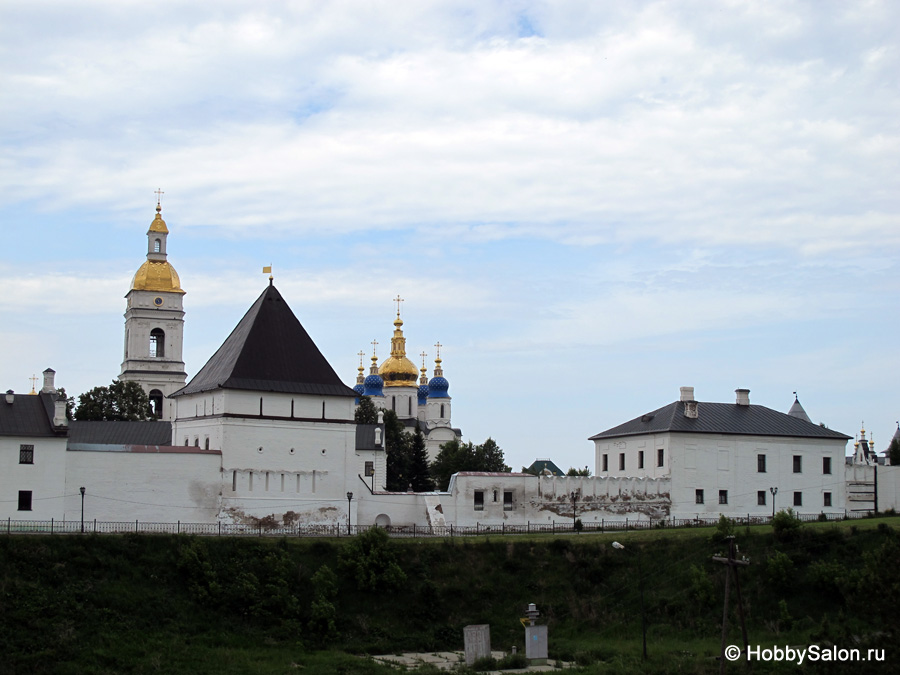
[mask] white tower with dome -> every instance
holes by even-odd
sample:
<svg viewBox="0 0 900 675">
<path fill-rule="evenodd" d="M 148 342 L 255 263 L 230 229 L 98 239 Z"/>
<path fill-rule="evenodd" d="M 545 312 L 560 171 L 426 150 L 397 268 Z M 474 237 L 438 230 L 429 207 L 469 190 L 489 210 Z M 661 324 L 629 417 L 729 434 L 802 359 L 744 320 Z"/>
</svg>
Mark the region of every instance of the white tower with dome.
<svg viewBox="0 0 900 675">
<path fill-rule="evenodd" d="M 171 422 L 175 417 L 174 403 L 167 399 L 168 395 L 183 387 L 186 381 L 186 373 L 182 355 L 184 326 L 183 296 L 186 292 L 181 288 L 179 276 L 167 259 L 167 237 L 169 232 L 161 214 L 161 206 L 158 200 L 155 217 L 146 233 L 148 239 L 146 260 L 136 272 L 126 297 L 124 358 L 118 380 L 138 382 L 148 395 L 154 417 Z"/>
</svg>

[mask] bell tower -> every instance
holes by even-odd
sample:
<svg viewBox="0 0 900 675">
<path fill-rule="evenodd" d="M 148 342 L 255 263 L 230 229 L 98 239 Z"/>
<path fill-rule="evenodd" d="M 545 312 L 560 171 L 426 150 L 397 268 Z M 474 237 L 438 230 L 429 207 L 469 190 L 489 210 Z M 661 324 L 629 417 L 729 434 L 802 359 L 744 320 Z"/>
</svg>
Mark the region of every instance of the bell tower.
<svg viewBox="0 0 900 675">
<path fill-rule="evenodd" d="M 174 421 L 175 405 L 167 396 L 186 385 L 186 374 L 182 354 L 184 321 L 183 298 L 185 291 L 181 289 L 179 277 L 167 260 L 167 237 L 169 232 L 161 214 L 161 206 L 158 198 L 155 217 L 148 230 L 146 260 L 135 274 L 126 297 L 124 356 L 119 380 L 138 382 L 149 396 L 153 413 L 158 419 Z"/>
</svg>

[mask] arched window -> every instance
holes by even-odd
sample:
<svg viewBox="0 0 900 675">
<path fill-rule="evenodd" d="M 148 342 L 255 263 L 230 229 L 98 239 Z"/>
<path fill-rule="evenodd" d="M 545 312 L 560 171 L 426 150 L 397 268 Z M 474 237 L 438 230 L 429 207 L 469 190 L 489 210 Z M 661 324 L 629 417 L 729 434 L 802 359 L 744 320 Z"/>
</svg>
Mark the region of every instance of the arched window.
<svg viewBox="0 0 900 675">
<path fill-rule="evenodd" d="M 149 392 L 149 397 L 151 413 L 152 416 L 158 419 L 162 417 L 163 411 L 163 394 L 159 389 L 154 389 Z"/>
<path fill-rule="evenodd" d="M 441 404 L 440 411 L 440 417 L 443 418 L 444 418 L 445 415 L 445 411 L 444 404 Z"/>
<path fill-rule="evenodd" d="M 161 240 L 159 239 L 155 239 L 154 241 L 153 248 L 153 252 L 158 253 L 161 251 Z"/>
<path fill-rule="evenodd" d="M 165 335 L 163 330 L 155 327 L 150 334 L 150 358 L 164 357 L 165 353 L 164 345 L 165 343 Z"/>
</svg>

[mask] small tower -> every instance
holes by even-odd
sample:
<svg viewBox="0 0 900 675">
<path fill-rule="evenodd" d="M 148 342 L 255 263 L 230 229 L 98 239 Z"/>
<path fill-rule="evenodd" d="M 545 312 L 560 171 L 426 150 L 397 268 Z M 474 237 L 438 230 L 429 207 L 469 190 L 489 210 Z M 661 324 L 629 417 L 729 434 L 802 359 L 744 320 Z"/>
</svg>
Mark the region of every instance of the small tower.
<svg viewBox="0 0 900 675">
<path fill-rule="evenodd" d="M 384 382 L 386 407 L 395 412 L 400 419 L 416 419 L 418 411 L 418 394 L 417 383 L 418 369 L 406 355 L 406 341 L 402 330 L 403 322 L 400 316 L 400 304 L 403 300 L 398 296 L 395 300 L 398 304 L 397 315 L 394 321 L 394 332 L 391 341 L 391 354 L 381 365 L 378 371 Z"/>
<path fill-rule="evenodd" d="M 167 237 L 169 232 L 161 214 L 161 206 L 158 199 L 155 216 L 147 232 L 147 247 L 146 260 L 135 274 L 126 297 L 124 356 L 119 381 L 136 381 L 146 391 L 151 402 L 151 410 L 158 419 L 174 421 L 174 403 L 168 400 L 167 396 L 185 385 L 186 375 L 182 354 L 184 321 L 183 300 L 185 293 L 180 286 L 180 280 L 175 270 L 167 260 Z"/>
<path fill-rule="evenodd" d="M 802 405 L 801 405 L 797 396 L 797 392 L 794 392 L 795 400 L 787 414 L 792 417 L 811 423 L 811 421 Z"/>
</svg>

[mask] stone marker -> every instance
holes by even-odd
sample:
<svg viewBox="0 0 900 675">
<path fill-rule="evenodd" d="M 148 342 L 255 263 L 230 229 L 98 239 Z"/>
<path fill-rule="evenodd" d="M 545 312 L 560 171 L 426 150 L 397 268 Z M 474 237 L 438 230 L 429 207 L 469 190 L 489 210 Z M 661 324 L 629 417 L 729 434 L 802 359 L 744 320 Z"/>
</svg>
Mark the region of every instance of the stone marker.
<svg viewBox="0 0 900 675">
<path fill-rule="evenodd" d="M 465 660 L 467 666 L 472 666 L 478 658 L 491 657 L 490 626 L 486 624 L 479 625 L 471 625 L 464 627 L 464 638 Z"/>
<path fill-rule="evenodd" d="M 534 625 L 530 626 L 526 626 L 526 658 L 535 665 L 545 663 L 548 657 L 548 627 L 545 625 Z"/>
</svg>

